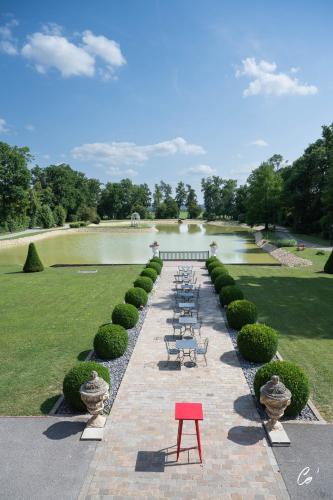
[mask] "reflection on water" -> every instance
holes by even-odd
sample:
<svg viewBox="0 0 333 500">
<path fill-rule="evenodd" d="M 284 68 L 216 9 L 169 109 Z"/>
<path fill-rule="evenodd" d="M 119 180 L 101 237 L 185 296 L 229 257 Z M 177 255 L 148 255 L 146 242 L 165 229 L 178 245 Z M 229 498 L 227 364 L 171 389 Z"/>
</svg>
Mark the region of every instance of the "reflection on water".
<svg viewBox="0 0 333 500">
<path fill-rule="evenodd" d="M 187 250 L 209 250 L 209 245 L 213 239 L 218 242 L 218 255 L 224 263 L 264 263 L 275 262 L 270 256 L 259 249 L 248 236 L 247 232 L 237 232 L 233 229 L 201 224 L 183 224 L 164 225 L 160 224 L 156 225 L 158 233 L 131 232 L 125 233 L 104 230 L 69 234 L 65 232 L 58 236 L 36 242 L 40 256 L 46 265 L 58 264 L 119 263 L 143 263 L 151 256 L 150 243 L 156 239 L 160 243 L 160 250 L 178 251 Z M 24 264 L 27 249 L 27 245 L 0 250 L 0 264 Z"/>
</svg>

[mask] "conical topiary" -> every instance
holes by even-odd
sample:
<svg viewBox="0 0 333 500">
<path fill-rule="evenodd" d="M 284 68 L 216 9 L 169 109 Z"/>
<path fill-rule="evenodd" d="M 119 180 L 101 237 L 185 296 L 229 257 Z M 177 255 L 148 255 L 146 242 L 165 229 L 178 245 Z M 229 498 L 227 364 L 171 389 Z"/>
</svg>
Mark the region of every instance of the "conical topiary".
<svg viewBox="0 0 333 500">
<path fill-rule="evenodd" d="M 332 274 L 333 274 L 333 251 L 332 251 L 324 267 L 324 269 L 325 273 Z"/>
<path fill-rule="evenodd" d="M 44 270 L 44 267 L 38 255 L 38 253 L 34 243 L 30 243 L 29 245 L 27 257 L 23 269 L 24 272 L 40 272 Z"/>
</svg>

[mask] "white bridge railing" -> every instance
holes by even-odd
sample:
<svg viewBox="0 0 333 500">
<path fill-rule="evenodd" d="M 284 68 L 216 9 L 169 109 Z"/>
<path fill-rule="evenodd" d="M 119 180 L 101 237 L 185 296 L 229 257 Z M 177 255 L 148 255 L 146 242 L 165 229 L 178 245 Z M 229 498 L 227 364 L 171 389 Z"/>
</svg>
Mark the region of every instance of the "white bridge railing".
<svg viewBox="0 0 333 500">
<path fill-rule="evenodd" d="M 174 260 L 197 260 L 201 261 L 205 260 L 209 258 L 209 251 L 159 251 L 159 257 L 163 260 L 167 261 Z"/>
</svg>

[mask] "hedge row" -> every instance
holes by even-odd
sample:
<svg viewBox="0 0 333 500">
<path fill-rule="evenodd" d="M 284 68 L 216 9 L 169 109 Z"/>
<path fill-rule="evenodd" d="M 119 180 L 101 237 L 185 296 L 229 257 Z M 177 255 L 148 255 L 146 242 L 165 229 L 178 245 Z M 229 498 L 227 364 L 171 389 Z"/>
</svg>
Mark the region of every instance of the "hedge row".
<svg viewBox="0 0 333 500">
<path fill-rule="evenodd" d="M 277 352 L 278 344 L 278 331 L 264 324 L 257 323 L 258 312 L 255 304 L 244 299 L 243 293 L 220 260 L 216 257 L 212 257 L 206 260 L 206 265 L 216 291 L 219 295 L 221 306 L 226 308 L 226 313 L 228 325 L 239 332 L 237 336 L 237 344 L 240 354 L 247 360 L 258 363 L 266 363 L 257 371 L 254 381 L 254 389 L 257 399 L 260 400 L 260 388 L 274 375 L 278 375 L 282 383 L 290 390 L 292 395 L 291 403 L 284 412 L 288 416 L 297 416 L 307 404 L 310 390 L 308 377 L 300 367 L 293 363 L 286 361 L 271 361 Z"/>
<path fill-rule="evenodd" d="M 117 304 L 112 311 L 111 318 L 112 322 L 104 324 L 99 327 L 94 339 L 94 349 L 99 358 L 106 360 L 114 359 L 122 356 L 126 351 L 128 344 L 128 330 L 134 327 L 137 323 L 139 319 L 139 309 L 141 309 L 148 303 L 148 294 L 153 289 L 153 285 L 162 269 L 163 263 L 161 259 L 154 257 L 148 263 L 137 279 L 133 283 L 134 286 L 127 291 L 125 295 L 125 303 Z M 108 368 L 96 362 L 84 361 L 76 364 L 66 375 L 63 382 L 63 391 L 65 398 L 73 408 L 82 411 L 86 409 L 81 399 L 79 391 L 82 384 L 89 380 L 92 371 L 95 370 L 110 386 L 110 373 Z"/>
</svg>

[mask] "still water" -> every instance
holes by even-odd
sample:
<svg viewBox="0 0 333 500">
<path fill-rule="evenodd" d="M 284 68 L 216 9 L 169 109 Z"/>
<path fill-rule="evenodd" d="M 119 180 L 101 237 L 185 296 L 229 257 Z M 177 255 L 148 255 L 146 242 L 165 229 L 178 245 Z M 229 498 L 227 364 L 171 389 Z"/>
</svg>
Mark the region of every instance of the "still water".
<svg viewBox="0 0 333 500">
<path fill-rule="evenodd" d="M 89 232 L 68 233 L 64 231 L 61 235 L 37 241 L 36 245 L 41 259 L 46 266 L 57 264 L 85 264 L 130 263 L 145 263 L 151 255 L 150 245 L 155 239 L 160 243 L 160 250 L 172 251 L 209 250 L 209 245 L 214 239 L 218 244 L 218 255 L 224 263 L 268 263 L 275 262 L 271 256 L 258 248 L 246 231 L 239 232 L 234 228 L 227 228 L 202 224 L 184 224 L 156 225 L 157 232 L 142 232 L 136 229 L 131 229 L 128 233 L 105 228 L 99 228 Z M 0 264 L 23 264 L 26 256 L 27 244 L 0 250 Z"/>
</svg>

